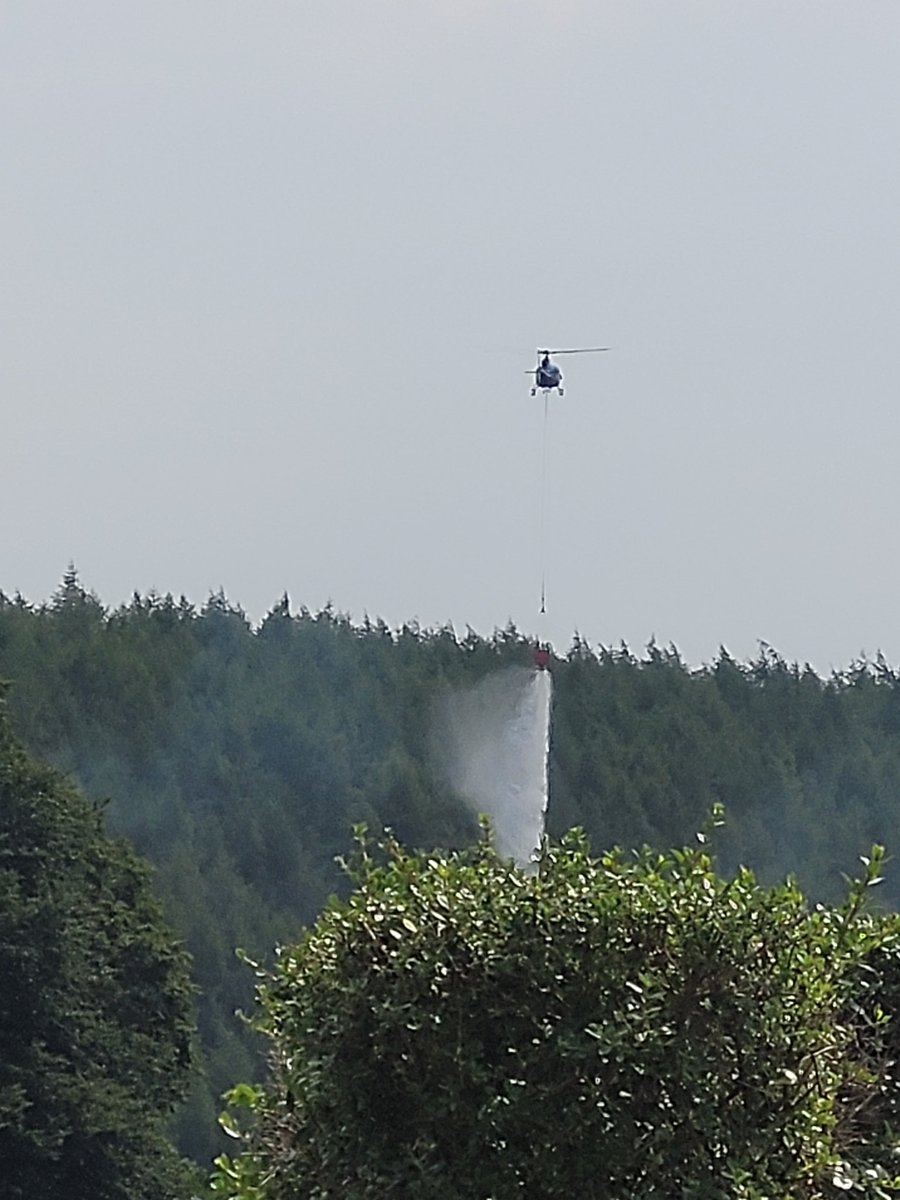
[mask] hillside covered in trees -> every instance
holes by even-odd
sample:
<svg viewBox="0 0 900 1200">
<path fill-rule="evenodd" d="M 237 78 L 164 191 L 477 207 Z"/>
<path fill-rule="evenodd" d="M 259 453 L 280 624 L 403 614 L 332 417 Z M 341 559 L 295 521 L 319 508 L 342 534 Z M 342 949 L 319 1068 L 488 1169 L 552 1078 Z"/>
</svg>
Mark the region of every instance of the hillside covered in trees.
<svg viewBox="0 0 900 1200">
<path fill-rule="evenodd" d="M 440 699 L 510 665 L 531 665 L 529 641 L 512 627 L 485 638 L 448 629 L 390 628 L 378 621 L 357 625 L 332 609 L 292 611 L 285 596 L 256 628 L 220 593 L 199 608 L 170 596 L 140 596 L 112 611 L 82 586 L 73 568 L 46 605 L 0 594 L 0 678 L 10 681 L 9 710 L 17 732 L 33 755 L 64 771 L 92 797 L 105 801 L 108 825 L 155 865 L 157 890 L 193 957 L 206 1071 L 180 1123 L 181 1144 L 201 1160 L 213 1153 L 218 1095 L 235 1081 L 259 1075 L 256 1049 L 233 1012 L 252 1003 L 253 973 L 234 956 L 235 946 L 262 960 L 316 917 L 330 894 L 344 886 L 334 857 L 347 851 L 353 823 L 390 827 L 404 845 L 454 848 L 476 838 L 476 821 L 433 764 L 433 716 Z M 575 824 L 584 828 L 594 848 L 680 845 L 690 838 L 715 803 L 724 803 L 727 821 L 716 848 L 723 871 L 745 862 L 767 881 L 794 871 L 809 894 L 829 900 L 842 891 L 841 876 L 875 840 L 893 850 L 900 783 L 900 677 L 885 661 L 861 662 L 826 680 L 763 647 L 755 662 L 739 664 L 723 650 L 713 663 L 692 669 L 673 648 L 595 649 L 579 641 L 555 661 L 548 828 L 556 836 Z M 881 900 L 898 907 L 900 880 L 890 867 Z"/>
</svg>

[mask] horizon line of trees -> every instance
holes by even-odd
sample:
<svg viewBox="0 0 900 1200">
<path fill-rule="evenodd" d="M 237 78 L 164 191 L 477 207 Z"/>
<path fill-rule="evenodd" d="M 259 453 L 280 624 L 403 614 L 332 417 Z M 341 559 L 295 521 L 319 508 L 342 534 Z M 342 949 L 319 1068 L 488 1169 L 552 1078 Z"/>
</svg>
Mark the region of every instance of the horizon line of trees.
<svg viewBox="0 0 900 1200">
<path fill-rule="evenodd" d="M 233 1014 L 252 1004 L 253 979 L 234 954 L 236 946 L 262 962 L 316 919 L 331 895 L 347 889 L 334 860 L 346 850 L 354 824 L 390 829 L 405 846 L 460 848 L 478 836 L 475 818 L 435 765 L 432 714 L 448 692 L 473 687 L 492 671 L 531 665 L 533 642 L 510 625 L 489 638 L 408 624 L 394 631 L 377 619 L 356 625 L 333 609 L 292 611 L 285 596 L 256 627 L 219 592 L 200 608 L 169 596 L 135 594 L 130 603 L 108 610 L 70 568 L 50 602 L 38 605 L 0 593 L 0 678 L 10 680 L 9 713 L 30 754 L 58 768 L 104 806 L 109 830 L 126 837 L 155 866 L 154 886 L 193 958 L 204 1066 L 177 1127 L 181 1147 L 202 1161 L 222 1148 L 215 1122 L 222 1090 L 260 1070 L 260 1045 Z M 593 648 L 576 636 L 568 653 L 555 658 L 547 830 L 557 838 L 574 825 L 585 829 L 593 848 L 684 845 L 714 805 L 724 804 L 728 821 L 717 842 L 718 863 L 725 872 L 745 863 L 769 884 L 794 872 L 807 894 L 827 902 L 839 895 L 859 853 L 875 842 L 894 848 L 900 795 L 900 675 L 880 656 L 821 679 L 810 667 L 787 663 L 767 645 L 747 664 L 722 651 L 710 665 L 688 667 L 675 647 Z M 900 883 L 889 863 L 881 901 L 900 908 Z"/>
</svg>

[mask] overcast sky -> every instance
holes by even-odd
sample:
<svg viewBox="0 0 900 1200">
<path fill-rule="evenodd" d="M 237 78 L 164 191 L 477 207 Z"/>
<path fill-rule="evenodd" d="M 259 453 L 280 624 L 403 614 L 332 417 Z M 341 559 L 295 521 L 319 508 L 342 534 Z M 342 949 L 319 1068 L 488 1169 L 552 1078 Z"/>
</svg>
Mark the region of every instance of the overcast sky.
<svg viewBox="0 0 900 1200">
<path fill-rule="evenodd" d="M 0 1 L 0 589 L 48 599 L 70 563 L 109 607 L 154 588 L 202 603 L 220 587 L 256 621 L 287 591 L 293 604 L 383 618 L 491 632 L 509 621 L 566 649 L 575 630 L 594 645 L 674 643 L 691 663 L 708 662 L 723 644 L 739 659 L 755 656 L 760 640 L 826 674 L 865 653 L 900 661 L 900 72 L 898 0 L 614 0 L 259 0 L 54 0 Z M 611 345 L 611 353 L 565 358 L 566 396 L 551 399 L 541 537 L 542 398 L 531 399 L 526 371 L 542 346 Z M 539 620 L 541 575 L 546 574 L 547 616 Z"/>
</svg>

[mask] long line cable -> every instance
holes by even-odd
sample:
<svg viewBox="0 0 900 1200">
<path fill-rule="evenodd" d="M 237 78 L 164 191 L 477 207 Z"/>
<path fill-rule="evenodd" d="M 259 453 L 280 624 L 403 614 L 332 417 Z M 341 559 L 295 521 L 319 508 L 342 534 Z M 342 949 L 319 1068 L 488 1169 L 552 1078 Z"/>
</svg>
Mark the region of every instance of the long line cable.
<svg viewBox="0 0 900 1200">
<path fill-rule="evenodd" d="M 546 614 L 546 572 L 545 535 L 546 481 L 547 473 L 548 439 L 549 419 L 549 390 L 544 390 L 544 412 L 542 433 L 541 460 L 540 500 L 539 509 L 539 532 L 538 543 L 540 550 L 541 572 L 541 593 L 540 614 Z"/>
</svg>

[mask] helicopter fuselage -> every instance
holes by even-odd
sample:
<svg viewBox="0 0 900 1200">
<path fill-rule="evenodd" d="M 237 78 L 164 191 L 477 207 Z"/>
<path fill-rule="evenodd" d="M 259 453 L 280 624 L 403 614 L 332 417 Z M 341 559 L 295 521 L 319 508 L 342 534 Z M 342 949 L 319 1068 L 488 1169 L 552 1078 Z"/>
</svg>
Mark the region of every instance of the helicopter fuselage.
<svg viewBox="0 0 900 1200">
<path fill-rule="evenodd" d="M 552 360 L 550 355 L 559 354 L 581 354 L 601 352 L 609 348 L 605 347 L 592 347 L 590 348 L 560 349 L 537 349 L 538 361 L 536 368 L 525 373 L 534 375 L 534 383 L 531 390 L 533 396 L 539 389 L 546 393 L 556 389 L 559 395 L 563 394 L 562 382 L 563 376 L 560 370 Z"/>
<path fill-rule="evenodd" d="M 545 366 L 541 364 L 535 372 L 535 376 L 534 391 L 539 390 L 543 390 L 548 391 L 554 389 L 559 389 L 561 394 L 563 377 L 562 373 L 558 367 L 551 363 Z"/>
</svg>

